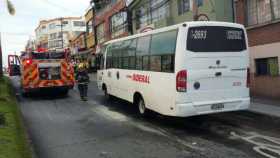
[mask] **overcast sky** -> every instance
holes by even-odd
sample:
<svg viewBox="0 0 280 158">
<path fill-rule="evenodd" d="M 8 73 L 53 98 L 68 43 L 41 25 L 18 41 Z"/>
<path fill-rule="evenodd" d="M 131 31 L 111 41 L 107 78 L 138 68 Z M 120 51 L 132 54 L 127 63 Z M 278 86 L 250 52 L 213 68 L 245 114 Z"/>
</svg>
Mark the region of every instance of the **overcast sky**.
<svg viewBox="0 0 280 158">
<path fill-rule="evenodd" d="M 89 6 L 90 0 L 11 0 L 16 10 L 16 14 L 13 16 L 9 15 L 6 6 L 6 0 L 0 0 L 0 30 L 2 37 L 2 43 L 3 59 L 4 65 L 7 65 L 7 54 L 14 54 L 14 52 L 18 53 L 23 50 L 28 39 L 35 36 L 34 30 L 38 25 L 40 20 L 53 18 L 65 16 L 83 16 L 86 10 Z"/>
</svg>

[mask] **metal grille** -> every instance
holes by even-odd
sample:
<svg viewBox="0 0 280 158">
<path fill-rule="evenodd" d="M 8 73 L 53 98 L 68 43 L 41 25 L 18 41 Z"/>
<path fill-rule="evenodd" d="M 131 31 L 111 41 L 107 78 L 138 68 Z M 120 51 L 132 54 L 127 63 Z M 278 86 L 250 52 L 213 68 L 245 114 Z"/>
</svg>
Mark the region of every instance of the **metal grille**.
<svg viewBox="0 0 280 158">
<path fill-rule="evenodd" d="M 280 19 L 280 1 L 278 0 L 247 0 L 247 25 L 249 26 L 266 23 L 272 21 L 279 19 Z"/>
</svg>

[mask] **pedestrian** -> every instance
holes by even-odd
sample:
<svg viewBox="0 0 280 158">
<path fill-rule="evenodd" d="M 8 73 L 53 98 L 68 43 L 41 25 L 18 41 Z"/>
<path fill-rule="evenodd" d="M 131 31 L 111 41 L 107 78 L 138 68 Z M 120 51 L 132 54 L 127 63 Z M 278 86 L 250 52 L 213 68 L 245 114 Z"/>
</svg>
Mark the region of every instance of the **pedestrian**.
<svg viewBox="0 0 280 158">
<path fill-rule="evenodd" d="M 82 63 L 81 62 L 78 66 L 78 72 L 76 74 L 76 78 L 78 85 L 79 92 L 80 94 L 81 100 L 86 101 L 87 101 L 87 96 L 88 84 L 90 80 L 89 79 L 88 73 L 86 67 L 86 65 Z"/>
</svg>

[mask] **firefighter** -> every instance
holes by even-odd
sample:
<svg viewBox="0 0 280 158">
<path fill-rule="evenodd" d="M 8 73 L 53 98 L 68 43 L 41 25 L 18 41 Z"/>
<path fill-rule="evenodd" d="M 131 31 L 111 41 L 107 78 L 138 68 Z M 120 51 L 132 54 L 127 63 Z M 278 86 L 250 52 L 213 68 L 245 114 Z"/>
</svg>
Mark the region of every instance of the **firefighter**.
<svg viewBox="0 0 280 158">
<path fill-rule="evenodd" d="M 74 72 L 77 73 L 78 71 L 78 66 L 80 63 L 79 59 L 75 59 L 74 68 Z"/>
<path fill-rule="evenodd" d="M 78 71 L 76 75 L 76 79 L 78 83 L 78 87 L 81 99 L 81 100 L 86 101 L 87 101 L 87 92 L 88 88 L 89 78 L 86 66 L 84 63 L 80 63 L 78 66 Z"/>
</svg>

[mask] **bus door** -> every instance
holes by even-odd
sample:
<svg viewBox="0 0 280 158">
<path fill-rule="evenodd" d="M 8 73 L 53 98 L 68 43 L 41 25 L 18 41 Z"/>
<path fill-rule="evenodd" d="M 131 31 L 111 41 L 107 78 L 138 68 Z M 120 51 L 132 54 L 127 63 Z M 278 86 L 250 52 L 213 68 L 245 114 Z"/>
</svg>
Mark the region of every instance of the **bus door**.
<svg viewBox="0 0 280 158">
<path fill-rule="evenodd" d="M 8 58 L 8 62 L 9 76 L 18 76 L 21 74 L 20 70 L 21 72 L 20 67 L 20 61 L 18 56 L 16 55 L 9 55 Z"/>
</svg>

